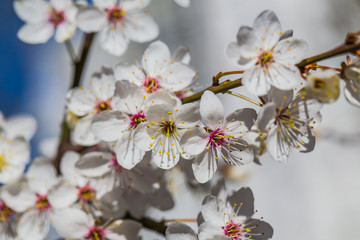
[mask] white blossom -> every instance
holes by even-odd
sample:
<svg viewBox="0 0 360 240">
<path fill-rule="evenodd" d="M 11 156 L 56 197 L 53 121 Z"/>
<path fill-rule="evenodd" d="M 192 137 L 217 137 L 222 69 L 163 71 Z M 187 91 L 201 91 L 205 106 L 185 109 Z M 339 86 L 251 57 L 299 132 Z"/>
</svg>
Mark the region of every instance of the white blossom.
<svg viewBox="0 0 360 240">
<path fill-rule="evenodd" d="M 226 53 L 230 60 L 241 67 L 245 72 L 242 78 L 242 83 L 249 92 L 258 96 L 262 96 L 269 92 L 271 86 L 284 90 L 290 90 L 297 86 L 302 80 L 299 70 L 295 64 L 301 60 L 307 51 L 308 46 L 305 41 L 286 36 L 282 31 L 280 23 L 274 12 L 267 10 L 259 15 L 255 20 L 252 28 L 245 26 L 240 27 L 237 36 L 237 42 L 230 43 L 227 48 Z"/>
<path fill-rule="evenodd" d="M 198 127 L 188 131 L 184 135 L 181 139 L 181 143 L 185 152 L 195 157 L 192 167 L 196 178 L 199 182 L 203 183 L 209 181 L 217 169 L 218 160 L 222 159 L 227 163 L 233 165 L 239 165 L 251 162 L 253 159 L 253 154 L 250 148 L 248 148 L 247 143 L 240 138 L 250 129 L 256 118 L 256 112 L 252 109 L 240 109 L 229 115 L 225 119 L 224 107 L 218 98 L 211 91 L 206 91 L 201 98 L 200 107 L 200 111 L 201 119 L 206 127 Z"/>
<path fill-rule="evenodd" d="M 192 83 L 196 73 L 194 69 L 188 65 L 190 58 L 187 49 L 183 47 L 178 49 L 172 58 L 169 49 L 166 44 L 160 41 L 155 42 L 151 43 L 144 53 L 142 58 L 141 67 L 134 65 L 129 65 L 121 63 L 115 66 L 114 70 L 115 78 L 118 80 L 127 80 L 135 84 L 143 87 L 147 93 L 155 92 L 164 89 L 174 92 L 184 89 Z"/>
<path fill-rule="evenodd" d="M 130 41 L 141 42 L 139 43 L 150 41 L 157 37 L 159 33 L 159 30 L 157 25 L 151 17 L 141 11 L 144 8 L 150 3 L 150 0 L 99 0 L 94 0 L 94 6 L 85 7 L 81 9 L 77 17 L 79 28 L 86 32 L 96 32 L 100 31 L 99 42 L 102 48 L 111 54 L 118 56 L 122 55 L 126 50 Z"/>
<path fill-rule="evenodd" d="M 78 10 L 72 0 L 52 0 L 48 1 L 40 0 L 15 0 L 14 5 L 15 11 L 22 20 L 26 22 L 18 32 L 18 38 L 27 43 L 33 44 L 46 43 L 55 32 L 55 40 L 58 42 L 63 42 L 69 39 L 74 35 L 76 28 L 76 15 Z"/>
<path fill-rule="evenodd" d="M 312 72 L 307 76 L 306 89 L 306 93 L 310 95 L 311 97 L 316 98 L 319 102 L 324 103 L 329 103 L 333 102 L 337 100 L 340 94 L 340 90 L 339 83 L 340 79 L 337 72 L 331 69 L 329 69 L 322 71 L 316 71 Z"/>
</svg>

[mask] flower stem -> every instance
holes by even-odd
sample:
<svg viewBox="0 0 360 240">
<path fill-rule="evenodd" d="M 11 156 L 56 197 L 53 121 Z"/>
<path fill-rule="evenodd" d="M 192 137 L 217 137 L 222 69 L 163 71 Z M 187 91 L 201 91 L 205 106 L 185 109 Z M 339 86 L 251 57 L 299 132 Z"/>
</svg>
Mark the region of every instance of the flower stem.
<svg viewBox="0 0 360 240">
<path fill-rule="evenodd" d="M 234 96 L 238 97 L 254 104 L 261 107 L 262 106 L 263 106 L 262 104 L 251 99 L 245 96 L 235 92 L 228 90 L 230 91 L 225 92 L 227 93 Z"/>
<path fill-rule="evenodd" d="M 236 74 L 241 74 L 245 71 L 229 71 L 227 72 L 220 72 L 215 76 L 213 78 L 213 82 L 212 86 L 218 86 L 219 84 L 219 79 L 224 76 Z"/>
<path fill-rule="evenodd" d="M 197 222 L 197 219 L 195 218 L 190 218 L 188 219 L 167 219 L 163 221 L 167 223 L 170 222 Z"/>
</svg>

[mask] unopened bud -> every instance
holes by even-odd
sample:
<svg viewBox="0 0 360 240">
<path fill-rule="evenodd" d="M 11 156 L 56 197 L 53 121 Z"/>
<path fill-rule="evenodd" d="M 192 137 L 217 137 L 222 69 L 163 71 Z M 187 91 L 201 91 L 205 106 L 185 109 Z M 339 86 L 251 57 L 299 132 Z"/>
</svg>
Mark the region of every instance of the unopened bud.
<svg viewBox="0 0 360 240">
<path fill-rule="evenodd" d="M 330 103 L 336 101 L 339 96 L 340 91 L 339 88 L 339 77 L 336 71 L 329 69 L 330 70 L 312 72 L 312 73 L 308 75 L 307 80 L 306 92 L 314 98 L 316 98 L 319 102 L 326 103 Z"/>
</svg>

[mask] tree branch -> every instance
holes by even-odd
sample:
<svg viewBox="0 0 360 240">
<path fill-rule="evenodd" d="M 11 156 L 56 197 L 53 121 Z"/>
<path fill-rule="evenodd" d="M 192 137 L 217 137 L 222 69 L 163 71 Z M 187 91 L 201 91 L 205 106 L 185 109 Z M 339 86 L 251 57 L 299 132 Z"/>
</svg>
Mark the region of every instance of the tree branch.
<svg viewBox="0 0 360 240">
<path fill-rule="evenodd" d="M 143 217 L 139 219 L 132 216 L 128 213 L 127 213 L 123 219 L 130 219 L 138 222 L 142 224 L 143 226 L 144 227 L 152 230 L 161 234 L 165 236 L 165 234 L 167 227 L 164 221 L 161 221 L 159 222 L 147 217 Z"/>
</svg>

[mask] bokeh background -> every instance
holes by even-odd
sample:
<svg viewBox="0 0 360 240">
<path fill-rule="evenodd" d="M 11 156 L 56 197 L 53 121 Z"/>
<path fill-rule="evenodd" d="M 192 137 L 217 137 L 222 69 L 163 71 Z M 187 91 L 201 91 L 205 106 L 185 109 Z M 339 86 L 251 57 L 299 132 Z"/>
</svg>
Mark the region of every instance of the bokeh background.
<svg viewBox="0 0 360 240">
<path fill-rule="evenodd" d="M 235 169 L 237 180 L 228 180 L 229 189 L 244 186 L 251 187 L 255 195 L 255 206 L 259 210 L 258 217 L 263 216 L 274 228 L 274 240 L 294 240 L 311 239 L 324 240 L 359 240 L 360 211 L 360 109 L 352 106 L 341 96 L 339 100 L 333 104 L 325 106 L 322 111 L 323 121 L 317 132 L 318 137 L 315 150 L 308 154 L 292 153 L 287 164 L 281 164 L 274 161 L 266 154 L 261 158 L 262 166 L 251 165 Z M 158 38 L 168 44 L 173 53 L 178 45 L 186 45 L 190 50 L 192 58 L 191 65 L 198 69 L 199 83 L 200 88 L 211 83 L 211 77 L 220 71 L 237 70 L 227 61 L 224 51 L 227 44 L 235 39 L 238 28 L 242 25 L 251 25 L 256 16 L 265 9 L 273 9 L 277 14 L 284 29 L 293 29 L 295 37 L 306 39 L 310 46 L 308 56 L 328 50 L 342 42 L 347 32 L 360 30 L 360 1 L 356 0 L 212 0 L 192 0 L 190 8 L 181 8 L 171 0 L 153 0 L 148 8 L 149 12 L 160 26 L 160 34 Z M 22 24 L 13 11 L 13 0 L 1 0 L 0 6 L 0 111 L 7 116 L 20 113 L 29 113 L 35 116 L 39 124 L 38 131 L 32 142 L 34 157 L 38 155 L 38 145 L 42 139 L 57 136 L 64 109 L 64 96 L 70 84 L 72 69 L 64 45 L 58 44 L 53 40 L 43 45 L 28 45 L 17 39 L 16 33 Z M 192 190 L 185 186 L 183 179 L 174 177 L 173 184 L 176 206 L 170 212 L 149 211 L 155 218 L 194 218 L 200 209 L 201 201 L 205 193 L 201 190 Z M 120 61 L 134 63 L 134 56 L 140 56 L 148 44 L 131 43 L 127 52 L 121 57 L 114 57 L 101 50 L 96 42 L 91 51 L 84 78 L 88 79 L 92 73 L 104 66 L 111 67 Z M 254 106 L 232 96 L 220 96 L 229 112 L 234 109 Z M 323 63 L 338 67 L 344 57 L 339 57 Z M 143 235 L 145 239 L 162 239 L 161 236 L 145 231 Z M 72 41 L 77 49 L 83 35 L 79 31 Z M 52 232 L 47 239 L 56 239 L 56 234 Z"/>
</svg>

